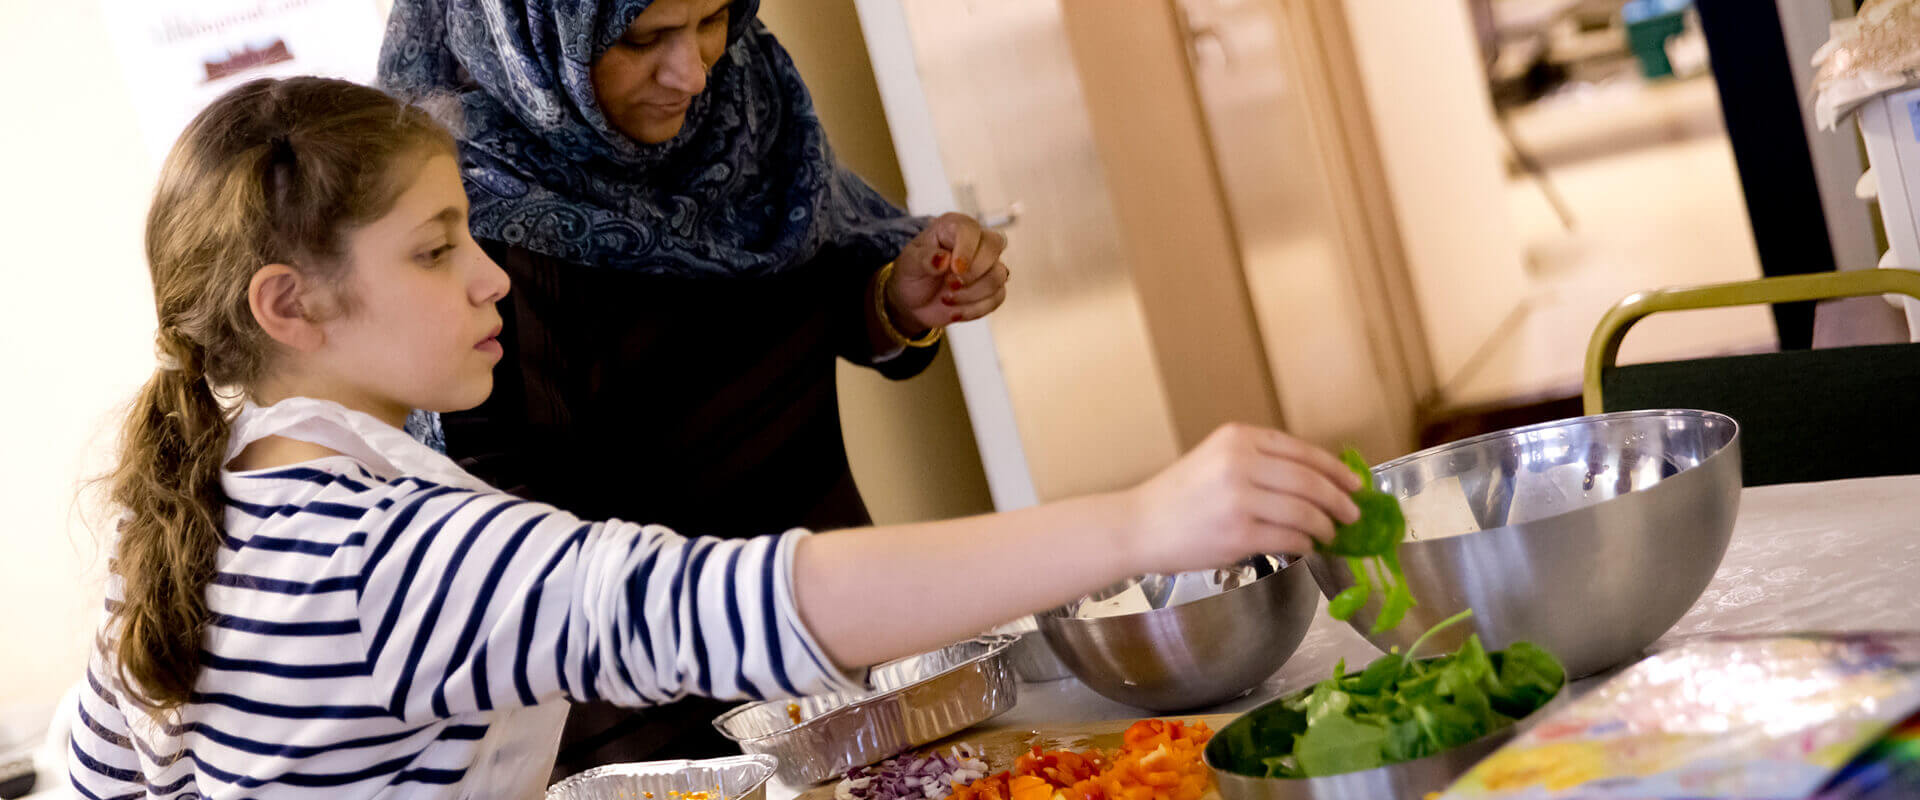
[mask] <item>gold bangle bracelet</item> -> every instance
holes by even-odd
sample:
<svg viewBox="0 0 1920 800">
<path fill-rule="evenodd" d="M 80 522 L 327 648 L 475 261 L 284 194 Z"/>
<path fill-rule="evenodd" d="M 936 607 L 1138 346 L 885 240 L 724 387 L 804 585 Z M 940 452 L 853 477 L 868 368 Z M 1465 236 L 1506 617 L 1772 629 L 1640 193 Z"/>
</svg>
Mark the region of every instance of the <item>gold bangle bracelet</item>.
<svg viewBox="0 0 1920 800">
<path fill-rule="evenodd" d="M 894 270 L 894 262 L 889 262 L 876 273 L 873 289 L 875 311 L 885 335 L 899 347 L 923 348 L 933 346 L 942 336 L 945 328 L 935 327 L 918 339 L 911 339 L 902 334 L 892 325 L 890 315 L 886 306 L 886 285 Z"/>
</svg>

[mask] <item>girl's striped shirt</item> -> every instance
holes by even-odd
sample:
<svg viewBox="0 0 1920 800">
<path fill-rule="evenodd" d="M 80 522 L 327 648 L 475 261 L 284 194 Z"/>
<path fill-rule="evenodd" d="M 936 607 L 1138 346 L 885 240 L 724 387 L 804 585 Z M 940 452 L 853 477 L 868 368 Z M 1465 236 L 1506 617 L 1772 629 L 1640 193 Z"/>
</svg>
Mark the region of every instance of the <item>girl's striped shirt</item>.
<svg viewBox="0 0 1920 800">
<path fill-rule="evenodd" d="M 752 699 L 860 689 L 860 680 L 835 668 L 797 616 L 790 567 L 802 530 L 747 540 L 690 539 L 658 526 L 583 521 L 557 509 L 501 493 L 461 490 L 412 477 L 377 477 L 351 457 L 337 456 L 279 469 L 225 474 L 229 503 L 217 574 L 207 591 L 211 617 L 194 698 L 174 715 L 151 716 L 124 694 L 111 658 L 96 651 L 80 699 L 70 756 L 72 784 L 85 798 L 314 798 L 499 796 L 482 783 L 506 731 L 493 731 L 515 709 L 574 700 L 641 706 L 669 702 L 689 694 Z"/>
</svg>

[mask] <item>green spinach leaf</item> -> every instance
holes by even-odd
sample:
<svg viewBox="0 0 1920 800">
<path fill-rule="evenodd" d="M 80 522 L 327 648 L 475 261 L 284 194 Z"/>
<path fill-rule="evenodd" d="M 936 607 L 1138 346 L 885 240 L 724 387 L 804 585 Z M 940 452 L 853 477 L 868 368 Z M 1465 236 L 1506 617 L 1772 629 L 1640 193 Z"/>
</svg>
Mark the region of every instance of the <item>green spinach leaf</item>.
<svg viewBox="0 0 1920 800">
<path fill-rule="evenodd" d="M 1362 513 L 1355 522 L 1336 525 L 1333 541 L 1315 545 L 1323 554 L 1347 558 L 1355 583 L 1329 601 L 1329 615 L 1345 621 L 1366 605 L 1377 585 L 1383 593 L 1382 606 L 1371 629 L 1374 634 L 1389 631 L 1396 627 L 1415 603 L 1398 560 L 1398 548 L 1406 533 L 1406 520 L 1397 498 L 1376 488 L 1371 470 L 1357 450 L 1349 447 L 1341 453 L 1341 461 L 1362 480 L 1362 487 L 1350 495 Z"/>
<path fill-rule="evenodd" d="M 1310 725 L 1308 731 L 1295 737 L 1294 753 L 1300 773 L 1308 776 L 1331 775 L 1370 769 L 1384 765 L 1384 752 L 1388 737 L 1387 730 L 1381 726 L 1360 722 L 1345 716 L 1330 716 Z"/>
<path fill-rule="evenodd" d="M 1496 655 L 1499 689 L 1489 693 L 1495 708 L 1510 716 L 1521 717 L 1543 705 L 1556 694 L 1565 681 L 1565 671 L 1559 661 L 1546 651 L 1531 643 L 1522 641 L 1515 643 Z"/>
</svg>

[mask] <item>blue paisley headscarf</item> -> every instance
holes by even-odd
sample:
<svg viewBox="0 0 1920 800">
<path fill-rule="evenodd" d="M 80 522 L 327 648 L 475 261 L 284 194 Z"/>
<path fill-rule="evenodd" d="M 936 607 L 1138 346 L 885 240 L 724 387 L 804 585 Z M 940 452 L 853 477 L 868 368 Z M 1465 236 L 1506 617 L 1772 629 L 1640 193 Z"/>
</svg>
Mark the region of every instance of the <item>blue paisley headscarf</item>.
<svg viewBox="0 0 1920 800">
<path fill-rule="evenodd" d="M 470 222 L 474 236 L 585 265 L 690 276 L 747 277 L 777 273 L 804 265 L 826 250 L 869 267 L 891 259 L 926 223 L 895 207 L 835 160 L 792 59 L 755 17 L 759 0 L 733 0 L 727 50 L 709 72 L 707 89 L 692 100 L 682 132 L 663 144 L 645 145 L 612 128 L 595 96 L 589 67 L 653 0 L 396 0 L 390 16 L 378 69 L 381 87 L 411 101 L 457 96 L 463 111 L 462 172 L 471 203 Z"/>
</svg>

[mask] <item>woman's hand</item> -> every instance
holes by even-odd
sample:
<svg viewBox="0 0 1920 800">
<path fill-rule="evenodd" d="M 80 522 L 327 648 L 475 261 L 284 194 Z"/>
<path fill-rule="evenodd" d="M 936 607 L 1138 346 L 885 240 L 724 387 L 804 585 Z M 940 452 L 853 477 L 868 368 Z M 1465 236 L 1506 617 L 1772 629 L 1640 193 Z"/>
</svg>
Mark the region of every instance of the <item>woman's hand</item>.
<svg viewBox="0 0 1920 800">
<path fill-rule="evenodd" d="M 894 272 L 884 291 L 895 328 L 907 336 L 917 336 L 930 329 L 983 317 L 1004 303 L 1009 272 L 1000 257 L 1007 244 L 1007 238 L 999 232 L 983 228 L 975 218 L 955 213 L 943 214 L 904 247 L 895 259 Z"/>
<path fill-rule="evenodd" d="M 1231 424 L 1219 428 L 1189 454 L 1128 493 L 1134 525 L 1126 537 L 1138 571 L 1168 573 L 1219 567 L 1259 553 L 1302 553 L 1333 537 L 1335 522 L 1351 523 L 1361 515 L 1349 494 L 1361 486 L 1359 478 L 1333 455 L 1279 431 L 1249 425 Z"/>
</svg>

